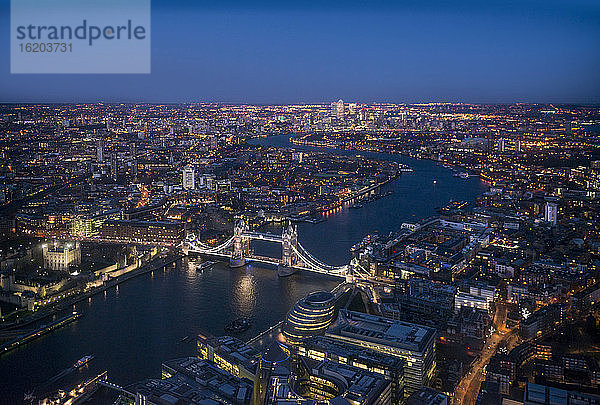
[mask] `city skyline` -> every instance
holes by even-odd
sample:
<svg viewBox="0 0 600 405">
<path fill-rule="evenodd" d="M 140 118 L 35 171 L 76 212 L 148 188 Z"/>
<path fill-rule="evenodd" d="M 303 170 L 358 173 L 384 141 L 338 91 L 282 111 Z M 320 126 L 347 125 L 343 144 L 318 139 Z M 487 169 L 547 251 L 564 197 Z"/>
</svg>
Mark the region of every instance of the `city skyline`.
<svg viewBox="0 0 600 405">
<path fill-rule="evenodd" d="M 600 341 L 600 147 L 600 107 L 567 105 L 363 104 L 336 99 L 324 104 L 265 106 L 209 104 L 0 104 L 0 350 L 0 403 L 81 401 L 91 395 L 92 402 L 125 404 L 169 402 L 268 405 L 349 400 L 360 405 L 471 404 L 501 405 L 506 399 L 518 404 L 551 405 L 542 399 L 547 393 L 593 405 L 599 401 L 600 367 L 595 349 Z"/>
</svg>

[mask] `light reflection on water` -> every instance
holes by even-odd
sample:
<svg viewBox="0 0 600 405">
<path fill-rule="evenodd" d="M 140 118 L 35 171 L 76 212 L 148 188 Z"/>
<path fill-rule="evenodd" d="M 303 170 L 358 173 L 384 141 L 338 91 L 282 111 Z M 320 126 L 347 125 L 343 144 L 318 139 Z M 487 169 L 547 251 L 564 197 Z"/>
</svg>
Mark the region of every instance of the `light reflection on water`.
<svg viewBox="0 0 600 405">
<path fill-rule="evenodd" d="M 110 380 L 124 385 L 150 377 L 159 377 L 162 360 L 195 355 L 195 344 L 193 337 L 200 333 L 222 335 L 224 326 L 232 320 L 244 316 L 252 319 L 254 325 L 238 337 L 247 340 L 281 320 L 297 300 L 312 291 L 319 289 L 332 289 L 340 280 L 309 274 L 296 275 L 282 279 L 278 278 L 274 269 L 265 269 L 255 265 L 239 269 L 230 269 L 226 263 L 219 263 L 201 272 L 190 271 L 186 262 L 174 268 L 170 266 L 128 281 L 100 295 L 95 296 L 77 305 L 77 310 L 83 312 L 83 317 L 66 327 L 45 336 L 0 358 L 0 403 L 21 403 L 24 392 L 40 385 L 74 363 L 79 358 L 90 353 L 96 356 L 86 369 L 70 377 L 75 380 L 107 369 Z M 56 383 L 56 388 L 61 388 L 70 381 L 66 379 Z M 181 341 L 186 335 L 193 339 L 188 343 Z"/>
<path fill-rule="evenodd" d="M 256 295 L 256 281 L 252 270 L 246 270 L 245 274 L 238 278 L 233 291 L 233 303 L 237 313 L 241 313 L 241 316 L 248 317 L 252 315 L 255 309 L 257 296 Z"/>
</svg>

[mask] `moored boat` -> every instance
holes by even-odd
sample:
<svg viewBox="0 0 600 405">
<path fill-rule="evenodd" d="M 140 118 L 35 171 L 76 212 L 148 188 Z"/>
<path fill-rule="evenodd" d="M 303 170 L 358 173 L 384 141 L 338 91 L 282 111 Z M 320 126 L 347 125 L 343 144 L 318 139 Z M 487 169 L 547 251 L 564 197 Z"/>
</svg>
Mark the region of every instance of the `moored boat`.
<svg viewBox="0 0 600 405">
<path fill-rule="evenodd" d="M 231 322 L 227 325 L 225 326 L 224 330 L 227 332 L 241 333 L 247 330 L 251 327 L 251 323 L 249 318 L 240 318 Z"/>
</svg>

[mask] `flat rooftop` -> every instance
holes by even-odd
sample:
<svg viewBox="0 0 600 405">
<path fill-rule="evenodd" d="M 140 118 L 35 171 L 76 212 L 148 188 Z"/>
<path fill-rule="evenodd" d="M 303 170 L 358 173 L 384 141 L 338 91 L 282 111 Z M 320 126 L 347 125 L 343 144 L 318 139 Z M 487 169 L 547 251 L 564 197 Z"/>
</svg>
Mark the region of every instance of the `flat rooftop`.
<svg viewBox="0 0 600 405">
<path fill-rule="evenodd" d="M 352 311 L 340 310 L 337 325 L 326 333 L 330 336 L 343 336 L 350 337 L 380 344 L 385 346 L 396 347 L 417 352 L 422 352 L 431 340 L 435 338 L 436 329 L 420 325 Z"/>
</svg>

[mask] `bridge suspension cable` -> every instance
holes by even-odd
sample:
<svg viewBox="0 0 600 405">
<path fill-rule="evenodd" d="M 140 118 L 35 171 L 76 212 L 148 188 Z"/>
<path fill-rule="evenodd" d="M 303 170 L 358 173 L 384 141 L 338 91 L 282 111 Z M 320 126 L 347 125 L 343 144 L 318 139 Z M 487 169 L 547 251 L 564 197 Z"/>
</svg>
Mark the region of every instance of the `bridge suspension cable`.
<svg viewBox="0 0 600 405">
<path fill-rule="evenodd" d="M 367 280 L 370 274 L 365 268 L 360 265 L 356 259 L 353 259 L 353 260 L 350 265 L 354 273 L 365 280 Z"/>
<path fill-rule="evenodd" d="M 297 245 L 292 247 L 295 252 L 302 261 L 307 265 L 314 268 L 321 270 L 325 272 L 340 273 L 345 273 L 347 269 L 347 266 L 335 266 L 329 265 L 321 261 L 308 252 L 299 242 Z"/>
<path fill-rule="evenodd" d="M 198 251 L 204 253 L 217 253 L 231 246 L 234 240 L 233 236 L 221 244 L 216 246 L 211 246 L 200 241 L 195 237 L 190 238 L 186 241 L 192 248 L 192 250 Z"/>
</svg>

